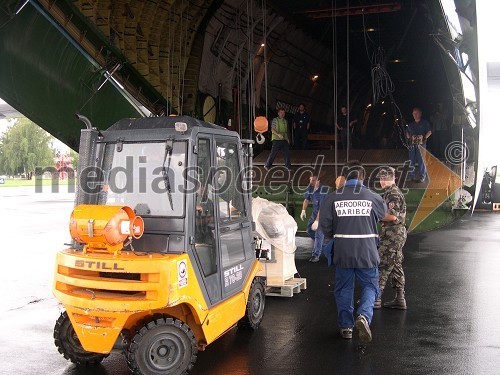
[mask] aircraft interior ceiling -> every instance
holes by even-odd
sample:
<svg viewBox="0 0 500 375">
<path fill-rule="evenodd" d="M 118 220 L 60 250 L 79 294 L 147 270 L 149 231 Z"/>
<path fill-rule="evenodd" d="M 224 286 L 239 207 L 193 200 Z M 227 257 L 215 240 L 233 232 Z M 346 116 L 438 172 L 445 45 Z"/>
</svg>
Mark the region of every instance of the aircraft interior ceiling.
<svg viewBox="0 0 500 375">
<path fill-rule="evenodd" d="M 294 107 L 304 102 L 318 130 L 329 129 L 341 104 L 348 104 L 353 114 L 360 115 L 368 104 L 385 100 L 394 104 L 401 116 L 410 117 L 412 106 L 419 105 L 428 113 L 437 102 L 443 102 L 453 113 L 453 122 L 466 124 L 467 120 L 463 110 L 464 99 L 458 69 L 448 54 L 456 50 L 439 1 L 394 0 L 382 3 L 374 0 L 314 1 L 286 0 L 134 0 L 33 0 L 28 2 L 9 0 L 1 5 L 0 26 L 1 47 L 5 52 L 2 66 L 0 96 L 8 103 L 75 149 L 82 126 L 75 118 L 74 113 L 83 114 L 100 128 L 106 128 L 122 117 L 151 115 L 188 114 L 204 119 L 204 101 L 209 96 L 215 99 L 217 109 L 212 121 L 224 125 L 231 119 L 249 123 L 253 116 L 266 113 L 271 117 L 278 104 Z M 455 0 L 463 24 L 470 26 L 467 10 L 470 0 Z"/>
</svg>

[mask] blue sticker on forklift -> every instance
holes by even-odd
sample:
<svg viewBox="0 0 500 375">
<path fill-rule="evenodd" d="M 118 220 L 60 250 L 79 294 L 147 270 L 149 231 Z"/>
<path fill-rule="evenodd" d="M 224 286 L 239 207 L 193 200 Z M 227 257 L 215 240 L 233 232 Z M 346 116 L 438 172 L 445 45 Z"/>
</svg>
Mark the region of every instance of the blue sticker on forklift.
<svg viewBox="0 0 500 375">
<path fill-rule="evenodd" d="M 187 264 L 187 260 L 177 261 L 178 281 L 178 283 L 179 289 L 188 285 L 188 275 Z"/>
<path fill-rule="evenodd" d="M 227 287 L 237 282 L 238 281 L 242 280 L 243 276 L 243 266 L 244 265 L 240 264 L 236 266 L 234 266 L 224 271 L 224 286 Z"/>
</svg>

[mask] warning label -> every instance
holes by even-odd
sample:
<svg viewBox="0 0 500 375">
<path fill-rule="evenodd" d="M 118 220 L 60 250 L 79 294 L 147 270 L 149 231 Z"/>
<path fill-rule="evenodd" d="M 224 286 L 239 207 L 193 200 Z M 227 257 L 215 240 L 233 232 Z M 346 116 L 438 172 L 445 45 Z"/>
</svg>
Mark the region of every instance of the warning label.
<svg viewBox="0 0 500 375">
<path fill-rule="evenodd" d="M 186 260 L 182 260 L 177 262 L 178 279 L 178 283 L 179 289 L 188 285 L 188 277 L 187 262 Z"/>
</svg>

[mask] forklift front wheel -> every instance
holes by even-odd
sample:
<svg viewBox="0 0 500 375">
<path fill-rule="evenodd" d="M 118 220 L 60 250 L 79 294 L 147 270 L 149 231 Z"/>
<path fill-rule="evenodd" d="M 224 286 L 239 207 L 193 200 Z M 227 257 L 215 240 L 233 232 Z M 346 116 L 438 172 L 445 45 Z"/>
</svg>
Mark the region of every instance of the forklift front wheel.
<svg viewBox="0 0 500 375">
<path fill-rule="evenodd" d="M 256 330 L 259 326 L 263 318 L 264 311 L 265 305 L 265 290 L 264 283 L 266 282 L 259 277 L 256 277 L 253 281 L 250 289 L 249 296 L 247 303 L 246 312 L 245 316 L 238 322 L 238 326 L 241 327 Z"/>
<path fill-rule="evenodd" d="M 67 359 L 79 366 L 94 366 L 99 364 L 108 355 L 95 353 L 84 350 L 79 340 L 68 316 L 66 311 L 60 315 L 60 316 L 56 322 L 54 329 L 54 342 L 60 353 Z"/>
<path fill-rule="evenodd" d="M 179 375 L 189 373 L 197 359 L 197 349 L 196 340 L 192 331 L 185 323 L 179 320 L 167 317 L 162 317 L 145 324 L 134 337 L 129 347 L 127 355 L 127 359 L 130 371 L 134 374 L 138 375 L 147 374 L 172 374 Z"/>
</svg>

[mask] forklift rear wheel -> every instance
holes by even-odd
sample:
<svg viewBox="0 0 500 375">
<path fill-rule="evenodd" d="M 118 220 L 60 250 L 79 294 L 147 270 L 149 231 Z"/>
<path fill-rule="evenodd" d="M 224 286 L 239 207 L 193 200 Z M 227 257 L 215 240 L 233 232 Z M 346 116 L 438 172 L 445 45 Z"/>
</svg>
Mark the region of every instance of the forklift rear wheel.
<svg viewBox="0 0 500 375">
<path fill-rule="evenodd" d="M 253 281 L 250 289 L 248 301 L 247 300 L 246 315 L 238 322 L 238 326 L 245 328 L 256 330 L 259 326 L 263 318 L 265 303 L 265 293 L 264 282 L 261 278 L 257 277 Z"/>
<path fill-rule="evenodd" d="M 54 329 L 54 342 L 60 353 L 67 359 L 79 366 L 94 366 L 99 364 L 108 355 L 95 353 L 84 350 L 79 340 L 68 316 L 66 311 L 60 315 L 60 316 L 56 322 Z"/>
<path fill-rule="evenodd" d="M 127 359 L 130 371 L 134 374 L 139 375 L 143 374 L 160 375 L 179 375 L 189 373 L 197 359 L 197 349 L 196 340 L 192 331 L 187 324 L 179 320 L 167 317 L 153 320 L 143 326 L 134 337 L 129 347 L 127 355 Z"/>
</svg>

